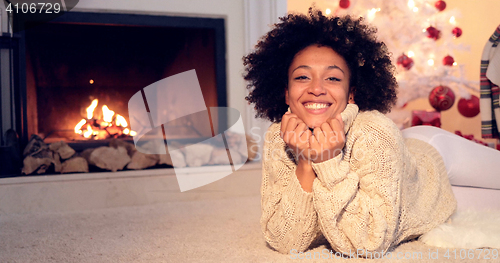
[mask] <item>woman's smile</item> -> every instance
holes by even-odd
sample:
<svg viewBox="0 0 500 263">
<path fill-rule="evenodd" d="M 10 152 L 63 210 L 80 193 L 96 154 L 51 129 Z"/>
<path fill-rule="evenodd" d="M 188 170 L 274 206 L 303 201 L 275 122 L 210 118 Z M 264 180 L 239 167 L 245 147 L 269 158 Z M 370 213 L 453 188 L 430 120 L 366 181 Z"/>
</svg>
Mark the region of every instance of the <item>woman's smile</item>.
<svg viewBox="0 0 500 263">
<path fill-rule="evenodd" d="M 317 127 L 326 122 L 328 118 L 333 118 L 344 110 L 348 102 L 354 102 L 348 99 L 349 93 L 349 83 L 350 71 L 343 57 L 339 56 L 332 48 L 315 45 L 311 45 L 298 52 L 294 58 L 289 68 L 289 76 L 288 87 L 286 93 L 286 102 L 290 107 L 291 112 L 295 114 L 311 128 Z"/>
</svg>

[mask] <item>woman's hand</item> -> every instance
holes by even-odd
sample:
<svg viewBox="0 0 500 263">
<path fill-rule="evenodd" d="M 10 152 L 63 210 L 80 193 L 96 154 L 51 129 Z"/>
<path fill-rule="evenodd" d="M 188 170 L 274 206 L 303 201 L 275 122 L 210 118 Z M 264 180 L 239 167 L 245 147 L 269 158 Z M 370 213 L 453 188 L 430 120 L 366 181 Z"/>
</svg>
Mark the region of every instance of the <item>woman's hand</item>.
<svg viewBox="0 0 500 263">
<path fill-rule="evenodd" d="M 300 161 L 308 161 L 310 158 L 310 140 L 312 133 L 304 122 L 293 113 L 288 112 L 283 115 L 281 123 L 281 136 L 290 149 L 292 149 Z"/>
<path fill-rule="evenodd" d="M 316 163 L 323 162 L 330 159 L 335 157 L 340 154 L 345 144 L 344 123 L 339 113 L 335 118 L 330 118 L 319 127 L 315 128 L 313 133 L 310 137 L 310 153 L 309 157 L 312 162 Z"/>
<path fill-rule="evenodd" d="M 298 161 L 297 167 L 295 172 L 298 180 L 303 190 L 307 192 L 312 192 L 312 188 L 315 177 L 316 179 L 316 174 L 312 168 L 310 158 L 310 140 L 312 133 L 304 122 L 294 114 L 288 112 L 283 115 L 281 123 L 281 136 L 289 148 L 292 149 L 297 157 Z"/>
</svg>

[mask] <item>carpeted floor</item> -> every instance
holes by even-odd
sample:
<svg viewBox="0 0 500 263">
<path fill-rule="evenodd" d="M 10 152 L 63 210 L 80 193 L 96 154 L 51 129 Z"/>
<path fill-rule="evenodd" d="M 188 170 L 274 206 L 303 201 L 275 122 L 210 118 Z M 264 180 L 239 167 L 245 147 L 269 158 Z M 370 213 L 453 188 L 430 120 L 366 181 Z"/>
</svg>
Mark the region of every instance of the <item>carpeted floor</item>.
<svg viewBox="0 0 500 263">
<path fill-rule="evenodd" d="M 29 214 L 0 214 L 0 262 L 164 262 L 296 262 L 301 256 L 305 262 L 486 262 L 500 262 L 499 259 L 484 259 L 485 253 L 481 255 L 477 252 L 473 255 L 474 259 L 461 259 L 460 250 L 442 249 L 428 246 L 418 241 L 407 242 L 386 254 L 384 260 L 378 259 L 367 260 L 359 258 L 347 259 L 336 258 L 334 254 L 328 254 L 329 250 L 328 246 L 323 244 L 311 250 L 309 254 L 299 254 L 284 255 L 270 249 L 266 244 L 261 233 L 259 224 L 260 210 L 258 179 L 242 187 L 253 188 L 254 195 L 234 195 L 211 197 L 215 196 L 217 191 L 207 191 L 196 198 L 181 199 L 138 206 L 129 206 L 93 209 L 81 211 L 33 213 Z M 259 178 L 260 172 L 246 171 L 247 175 L 254 173 Z M 237 172 L 230 176 L 239 176 Z"/>
</svg>

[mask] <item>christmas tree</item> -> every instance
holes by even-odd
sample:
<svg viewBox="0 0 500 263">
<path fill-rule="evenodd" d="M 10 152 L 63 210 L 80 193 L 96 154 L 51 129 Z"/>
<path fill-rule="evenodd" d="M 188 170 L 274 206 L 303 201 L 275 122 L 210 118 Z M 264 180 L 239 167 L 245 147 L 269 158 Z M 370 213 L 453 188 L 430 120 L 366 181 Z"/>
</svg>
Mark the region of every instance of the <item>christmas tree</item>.
<svg viewBox="0 0 500 263">
<path fill-rule="evenodd" d="M 329 0 L 326 14 L 341 15 L 361 16 L 369 23 L 378 28 L 378 38 L 385 43 L 392 54 L 393 61 L 397 68 L 396 78 L 399 84 L 398 102 L 396 106 L 401 107 L 408 102 L 418 98 L 427 97 L 431 98 L 431 105 L 439 111 L 448 109 L 454 103 L 455 94 L 467 101 L 476 101 L 476 97 L 469 92 L 479 92 L 479 82 L 465 79 L 464 65 L 454 61 L 454 52 L 468 50 L 468 48 L 454 40 L 462 35 L 462 30 L 457 25 L 457 20 L 460 16 L 460 11 L 446 9 L 446 1 L 440 0 Z M 477 113 L 479 108 L 477 101 Z"/>
</svg>

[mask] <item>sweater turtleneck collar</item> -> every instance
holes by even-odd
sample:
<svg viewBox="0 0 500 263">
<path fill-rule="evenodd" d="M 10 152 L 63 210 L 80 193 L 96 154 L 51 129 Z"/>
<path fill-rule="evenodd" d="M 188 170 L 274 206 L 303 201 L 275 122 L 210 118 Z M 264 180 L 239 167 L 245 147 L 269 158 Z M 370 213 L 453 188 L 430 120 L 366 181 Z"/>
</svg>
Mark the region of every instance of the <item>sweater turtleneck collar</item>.
<svg viewBox="0 0 500 263">
<path fill-rule="evenodd" d="M 344 123 L 344 133 L 348 134 L 347 133 L 352 125 L 358 113 L 359 109 L 357 105 L 355 104 L 347 104 L 346 109 L 341 113 L 341 117 Z"/>
</svg>

